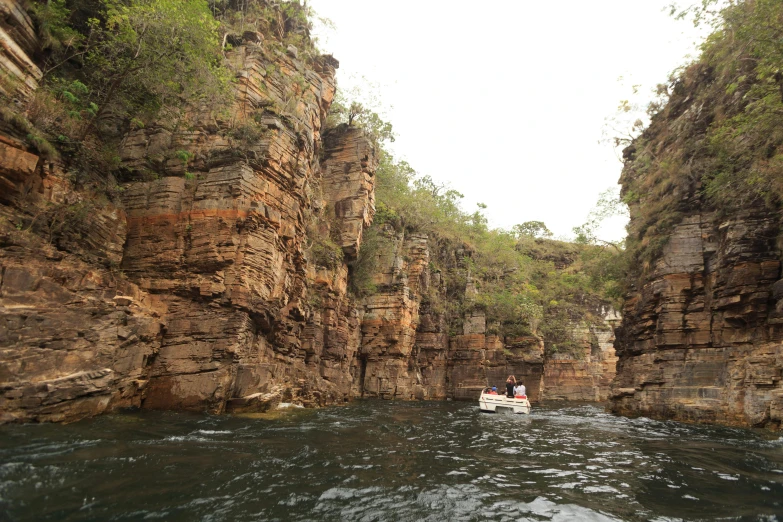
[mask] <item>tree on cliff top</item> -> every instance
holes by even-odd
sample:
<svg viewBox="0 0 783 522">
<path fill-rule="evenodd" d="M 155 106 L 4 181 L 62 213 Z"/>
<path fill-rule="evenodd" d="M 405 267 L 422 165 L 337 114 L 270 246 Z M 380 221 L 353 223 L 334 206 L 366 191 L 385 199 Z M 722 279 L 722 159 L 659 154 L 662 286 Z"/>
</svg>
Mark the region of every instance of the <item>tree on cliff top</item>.
<svg viewBox="0 0 783 522">
<path fill-rule="evenodd" d="M 512 232 L 517 238 L 525 236 L 534 237 L 552 237 L 553 233 L 546 226 L 543 221 L 529 221 L 512 226 Z"/>
<path fill-rule="evenodd" d="M 196 106 L 201 102 L 225 99 L 229 82 L 228 71 L 223 67 L 217 24 L 205 0 L 102 0 L 95 2 L 57 0 L 36 5 L 33 13 L 41 26 L 51 35 L 50 41 L 58 42 L 46 74 L 57 72 L 82 81 L 88 88 L 83 97 L 96 106 L 97 110 L 91 111 L 89 124 L 84 127 L 83 135 L 94 129 L 94 125 L 106 115 L 134 117 L 140 115 L 155 116 L 163 110 L 180 110 L 187 105 Z"/>
<path fill-rule="evenodd" d="M 218 25 L 212 16 L 205 0 L 134 0 L 127 3 L 114 0 L 103 0 L 105 20 L 92 19 L 90 23 L 93 30 L 100 34 L 98 42 L 88 54 L 86 60 L 92 72 L 90 82 L 100 108 L 95 121 L 109 108 L 130 114 L 140 109 L 155 114 L 163 108 L 181 107 L 184 100 L 193 105 L 222 93 L 228 82 L 228 76 L 223 68 L 217 29 Z"/>
<path fill-rule="evenodd" d="M 340 124 L 345 124 L 362 128 L 366 131 L 367 135 L 377 143 L 382 149 L 384 144 L 396 141 L 392 124 L 385 119 L 385 111 L 378 92 L 379 86 L 362 77 L 354 86 L 346 90 L 339 89 L 330 108 L 326 126 L 334 127 Z M 356 78 L 351 78 L 352 81 L 357 82 Z"/>
</svg>

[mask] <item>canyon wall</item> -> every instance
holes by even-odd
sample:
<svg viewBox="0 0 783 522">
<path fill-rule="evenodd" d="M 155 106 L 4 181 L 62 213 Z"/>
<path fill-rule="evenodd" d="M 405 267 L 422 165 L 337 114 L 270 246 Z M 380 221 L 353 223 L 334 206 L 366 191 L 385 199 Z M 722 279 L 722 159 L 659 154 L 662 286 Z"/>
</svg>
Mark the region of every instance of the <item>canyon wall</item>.
<svg viewBox="0 0 783 522">
<path fill-rule="evenodd" d="M 205 116 L 186 130 L 156 124 L 128 132 L 119 148 L 123 176 L 114 198 L 72 183 L 74 167 L 31 151 L 18 131 L 6 122 L 0 144 L 1 225 L 0 238 L 0 381 L 3 395 L 0 404 L 3 420 L 67 421 L 124 406 L 221 412 L 227 409 L 263 408 L 283 399 L 317 406 L 345 400 L 350 396 L 354 355 L 360 345 L 360 317 L 347 290 L 348 269 L 342 254 L 337 262 L 314 258 L 312 236 L 331 235 L 347 261 L 358 252 L 364 228 L 372 221 L 375 147 L 362 131 L 354 128 L 333 129 L 328 140 L 322 136 L 323 124 L 334 95 L 336 60 L 326 55 L 308 60 L 297 58 L 297 49 L 264 46 L 260 34 L 249 33 L 226 55 L 237 75 L 235 103 L 223 121 Z M 20 109 L 33 91 L 40 72 L 19 46 L 4 46 L 1 65 L 23 81 L 15 83 Z M 3 42 L 33 26 L 19 3 L 4 1 L 5 24 L 18 22 L 13 33 L 4 25 Z M 329 210 L 332 219 L 325 224 L 314 217 Z M 34 46 L 35 34 L 28 31 L 21 41 Z"/>
<path fill-rule="evenodd" d="M 483 312 L 475 308 L 465 314 L 459 331 L 452 331 L 439 301 L 445 299 L 441 273 L 430 261 L 435 254 L 456 265 L 464 251 L 440 246 L 426 235 L 386 230 L 391 247 L 378 253 L 378 268 L 372 276 L 376 291 L 360 299 L 348 290 L 352 270 L 375 212 L 375 173 L 379 156 L 376 145 L 361 129 L 343 124 L 326 130 L 327 114 L 334 98 L 337 61 L 330 56 L 306 56 L 293 46 L 265 45 L 265 36 L 251 31 L 234 36 L 226 57 L 236 77 L 231 109 L 216 116 L 203 107 L 190 107 L 192 124 L 176 125 L 163 121 L 122 131 L 117 151 L 119 166 L 110 171 L 88 172 L 66 152 L 54 153 L 36 145 L 21 124 L 43 74 L 32 58 L 39 50 L 33 24 L 20 1 L 0 0 L 0 72 L 14 80 L 0 84 L 4 100 L 11 101 L 0 121 L 0 421 L 70 421 L 126 407 L 222 412 L 265 411 L 284 401 L 313 406 L 340 403 L 354 397 L 413 399 L 474 399 L 485 385 L 502 385 L 510 373 L 526 384 L 531 399 L 552 398 L 603 400 L 612 359 L 603 335 L 584 331 L 584 354 L 576 360 L 544 361 L 544 339 L 536 335 L 503 338 L 491 332 Z M 475 290 L 468 279 L 463 298 L 469 302 Z"/>
<path fill-rule="evenodd" d="M 614 345 L 614 328 L 620 323 L 620 317 L 613 309 L 609 308 L 603 311 L 604 325 L 576 327 L 573 333 L 574 337 L 581 340 L 580 349 L 575 354 L 571 353 L 563 354 L 555 353 L 546 358 L 543 378 L 544 388 L 542 392 L 545 398 L 551 400 L 568 400 L 604 402 L 608 400 L 611 385 L 614 378 L 617 360 Z"/>
<path fill-rule="evenodd" d="M 751 426 L 779 426 L 783 418 L 783 293 L 780 278 L 780 254 L 775 242 L 780 232 L 779 217 L 751 211 L 729 217 L 718 217 L 713 211 L 686 216 L 674 229 L 661 257 L 637 293 L 629 295 L 616 345 L 620 358 L 613 393 L 613 411 L 624 414 L 639 414 L 656 417 Z"/>
<path fill-rule="evenodd" d="M 432 253 L 433 243 L 425 236 L 390 232 L 386 233 L 393 238 L 391 252 L 380 255 L 379 271 L 373 276 L 377 292 L 362 301 L 362 342 L 358 357 L 360 368 L 354 392 L 357 396 L 411 399 L 475 399 L 483 388 L 494 385 L 503 388 L 507 376 L 512 375 L 526 386 L 528 395 L 533 401 L 548 400 L 606 401 L 615 371 L 614 328 L 619 322 L 619 315 L 609 306 L 597 311 L 604 321 L 596 327 L 574 323 L 569 329 L 568 336 L 577 340 L 578 349 L 545 357 L 546 339 L 540 335 L 504 336 L 497 335 L 480 307 L 472 306 L 476 289 L 469 277 L 462 298 L 467 305 L 459 331 L 450 331 L 448 314 L 438 310 L 438 302 L 446 298 L 441 273 L 431 261 L 437 258 L 441 264 L 457 266 L 465 252 L 451 247 Z M 558 269 L 565 269 L 573 260 L 559 260 Z"/>
<path fill-rule="evenodd" d="M 513 374 L 527 386 L 531 400 L 539 400 L 543 373 L 543 342 L 539 337 L 517 338 L 503 338 L 487 333 L 485 315 L 480 312 L 471 312 L 465 317 L 462 333 L 449 333 L 445 314 L 432 309 L 431 299 L 442 298 L 441 274 L 430 266 L 430 244 L 426 236 L 388 233 L 392 238 L 392 251 L 380 255 L 379 269 L 373 278 L 378 291 L 362 301 L 362 340 L 358 361 L 360 367 L 355 389 L 356 396 L 409 399 L 476 399 L 482 389 L 489 385 L 503 386 L 507 376 Z M 465 293 L 472 292 L 469 285 Z"/>
<path fill-rule="evenodd" d="M 733 71 L 749 80 L 735 89 L 726 84 L 735 80 L 722 74 L 716 60 L 735 55 L 724 52 L 711 60 L 708 47 L 706 55 L 669 86 L 670 97 L 640 137 L 624 151 L 625 165 L 621 181 L 631 212 L 628 243 L 632 261 L 622 322 L 615 345 L 619 359 L 611 400 L 614 413 L 736 425 L 780 428 L 783 418 L 783 281 L 781 277 L 781 218 L 778 196 L 768 191 L 766 199 L 752 192 L 761 185 L 758 175 L 776 153 L 775 133 L 723 133 L 722 126 L 744 121 L 755 107 L 749 103 L 754 94 L 756 75 L 744 70 L 757 62 L 744 60 Z M 730 174 L 735 185 L 724 188 L 716 184 Z M 770 84 L 771 100 L 779 99 L 778 89 Z M 731 140 L 733 150 L 727 151 L 725 139 Z M 757 153 L 761 163 L 753 165 Z"/>
</svg>

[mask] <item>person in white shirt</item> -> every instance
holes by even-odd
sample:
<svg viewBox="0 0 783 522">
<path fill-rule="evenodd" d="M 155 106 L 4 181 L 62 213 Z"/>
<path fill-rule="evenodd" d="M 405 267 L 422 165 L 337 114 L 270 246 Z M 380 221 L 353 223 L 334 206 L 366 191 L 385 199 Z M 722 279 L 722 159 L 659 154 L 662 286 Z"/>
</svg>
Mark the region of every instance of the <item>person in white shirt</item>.
<svg viewBox="0 0 783 522">
<path fill-rule="evenodd" d="M 526 394 L 526 389 L 524 385 L 520 382 L 517 386 L 514 387 L 514 396 L 525 396 Z"/>
</svg>

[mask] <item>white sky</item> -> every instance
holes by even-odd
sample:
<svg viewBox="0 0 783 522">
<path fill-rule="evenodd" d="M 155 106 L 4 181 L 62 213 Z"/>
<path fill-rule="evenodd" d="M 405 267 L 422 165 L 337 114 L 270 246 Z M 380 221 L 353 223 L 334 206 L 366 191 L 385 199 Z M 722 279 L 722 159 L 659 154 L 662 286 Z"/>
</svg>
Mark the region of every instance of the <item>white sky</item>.
<svg viewBox="0 0 783 522">
<path fill-rule="evenodd" d="M 336 30 L 316 29 L 321 48 L 339 59 L 338 84 L 347 89 L 362 76 L 378 86 L 377 92 L 399 137 L 392 147 L 397 156 L 408 160 L 416 170 L 465 194 L 463 209 L 473 212 L 477 202 L 486 203 L 491 226 L 507 228 L 527 220 L 542 220 L 558 236 L 571 236 L 571 228 L 584 222 L 600 193 L 616 185 L 622 168 L 611 145 L 599 143 L 606 118 L 615 115 L 620 100 L 631 98 L 631 84 L 640 84 L 644 97 L 695 51 L 696 31 L 689 22 L 676 21 L 661 10 L 672 0 L 563 0 L 559 1 L 497 0 L 493 2 L 430 0 L 308 0 L 318 14 L 333 21 Z M 603 230 L 605 239 L 620 239 L 625 235 L 621 219 Z"/>
</svg>

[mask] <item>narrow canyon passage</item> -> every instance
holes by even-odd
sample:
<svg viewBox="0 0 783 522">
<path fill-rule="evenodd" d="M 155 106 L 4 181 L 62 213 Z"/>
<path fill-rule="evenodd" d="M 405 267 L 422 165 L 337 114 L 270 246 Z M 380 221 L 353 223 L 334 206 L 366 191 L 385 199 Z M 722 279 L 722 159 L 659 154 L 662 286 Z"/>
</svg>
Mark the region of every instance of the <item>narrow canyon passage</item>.
<svg viewBox="0 0 783 522">
<path fill-rule="evenodd" d="M 609 72 L 629 49 L 628 66 L 648 67 L 639 53 L 654 19 L 639 16 L 655 2 L 529 3 L 507 0 L 489 6 L 438 1 L 388 5 L 375 2 L 336 0 L 335 11 L 356 19 L 344 31 L 373 30 L 342 50 L 375 52 L 369 65 L 414 88 L 416 99 L 402 108 L 424 153 L 413 166 L 384 105 L 401 91 L 351 83 L 356 64 L 321 47 L 324 19 L 302 0 L 0 0 L 0 520 L 578 520 L 615 521 L 780 520 L 783 512 L 783 0 L 698 1 L 674 15 L 712 32 L 689 62 L 620 102 L 618 114 L 590 123 L 600 104 L 594 87 L 611 91 Z M 497 211 L 481 201 L 487 193 L 511 204 Z M 612 219 L 627 224 L 621 236 L 603 235 Z M 482 414 L 478 402 L 483 409 L 515 408 L 520 415 Z M 656 58 L 666 35 L 652 37 Z M 585 217 L 578 206 L 597 194 Z M 525 46 L 535 28 L 542 40 Z M 603 188 L 606 169 L 615 187 Z M 391 48 L 396 60 L 377 58 Z"/>
</svg>

